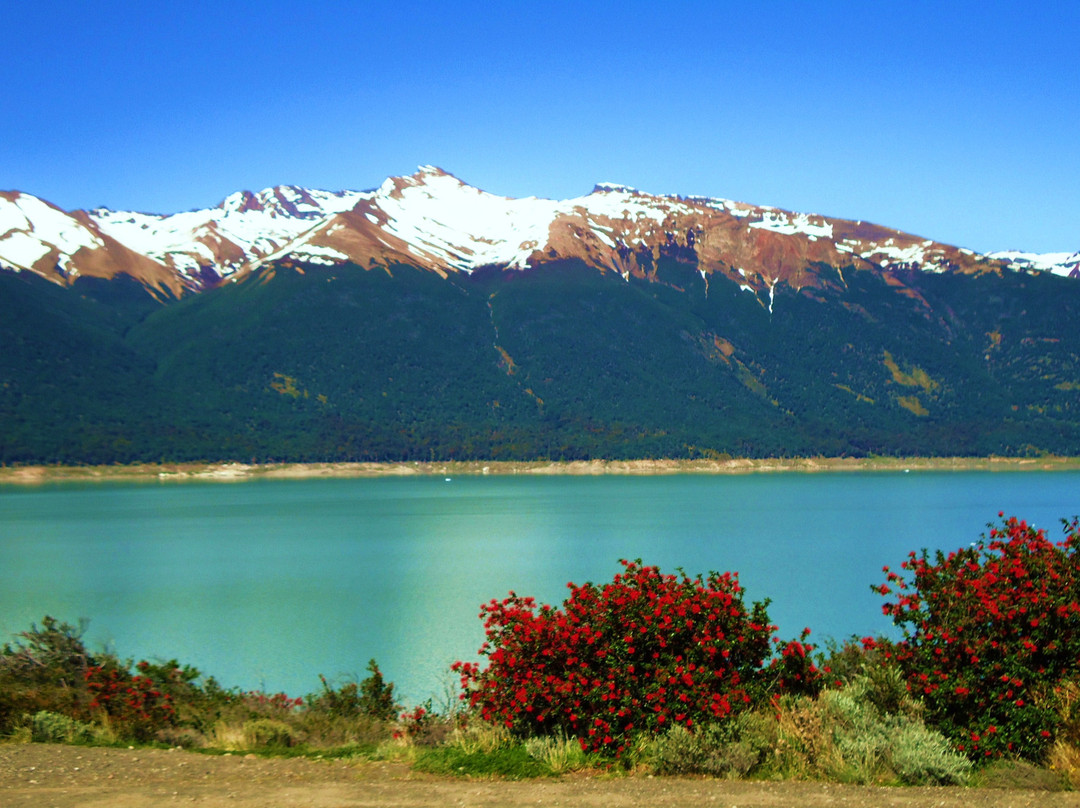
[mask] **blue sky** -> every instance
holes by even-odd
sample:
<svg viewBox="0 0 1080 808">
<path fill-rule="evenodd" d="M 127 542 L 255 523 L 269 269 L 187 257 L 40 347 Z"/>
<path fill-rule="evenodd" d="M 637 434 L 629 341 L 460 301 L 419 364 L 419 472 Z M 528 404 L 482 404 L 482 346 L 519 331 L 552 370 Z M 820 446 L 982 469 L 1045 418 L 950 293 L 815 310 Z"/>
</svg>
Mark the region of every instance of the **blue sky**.
<svg viewBox="0 0 1080 808">
<path fill-rule="evenodd" d="M 1074 4 L 941 2 L 882 4 L 827 2 L 544 3 L 282 2 L 89 3 L 37 1 L 6 4 L 0 53 L 0 189 L 26 190 L 67 209 L 103 206 L 163 213 L 213 205 L 233 191 L 289 183 L 329 189 L 367 188 L 431 162 L 494 194 L 564 198 L 584 194 L 598 181 L 618 181 L 655 193 L 703 194 L 876 222 L 980 251 L 1015 248 L 1044 252 L 1080 250 L 1080 12 Z"/>
</svg>

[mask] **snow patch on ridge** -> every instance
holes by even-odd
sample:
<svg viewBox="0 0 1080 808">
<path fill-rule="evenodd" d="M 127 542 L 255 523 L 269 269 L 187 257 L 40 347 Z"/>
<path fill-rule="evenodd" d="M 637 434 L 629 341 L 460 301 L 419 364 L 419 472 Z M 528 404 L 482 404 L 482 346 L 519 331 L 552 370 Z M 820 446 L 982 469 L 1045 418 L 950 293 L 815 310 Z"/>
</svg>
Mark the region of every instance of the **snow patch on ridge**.
<svg viewBox="0 0 1080 808">
<path fill-rule="evenodd" d="M 805 214 L 790 214 L 781 211 L 765 210 L 761 218 L 748 224 L 750 228 L 769 230 L 773 232 L 789 235 L 805 234 L 812 239 L 833 237 L 833 225 L 822 217 Z"/>
<path fill-rule="evenodd" d="M 215 208 L 165 215 L 98 209 L 90 212 L 91 217 L 105 233 L 134 250 L 173 267 L 190 278 L 197 272 L 200 262 L 214 265 L 223 277 L 247 263 L 279 250 L 331 216 L 349 210 L 372 195 L 354 191 L 332 192 L 280 186 L 255 193 L 239 192 L 230 195 Z M 211 249 L 206 242 L 216 244 L 218 249 Z"/>
<path fill-rule="evenodd" d="M 861 257 L 871 260 L 882 255 L 892 262 L 903 263 L 916 262 L 922 264 L 926 258 L 926 250 L 922 244 L 917 244 L 906 247 L 900 247 L 895 244 L 894 239 L 889 238 L 883 243 L 875 244 L 872 248 L 862 251 Z"/>
<path fill-rule="evenodd" d="M 288 255 L 295 260 L 318 264 L 329 265 L 340 264 L 349 260 L 349 256 L 339 251 L 329 247 L 306 244 L 295 250 L 288 251 Z"/>
<path fill-rule="evenodd" d="M 466 185 L 451 175 L 422 170 L 419 175 L 403 180 L 386 180 L 374 195 L 373 202 L 387 217 L 384 229 L 401 239 L 420 253 L 460 270 L 467 271 L 486 264 L 505 264 L 515 268 L 526 268 L 528 258 L 537 246 L 547 244 L 550 224 L 554 217 L 559 203 L 533 197 L 515 200 L 494 195 Z"/>
<path fill-rule="evenodd" d="M 1014 268 L 1027 271 L 1043 271 L 1067 277 L 1073 273 L 1080 273 L 1080 251 L 1069 253 L 1062 252 L 1052 253 L 1034 253 L 1011 250 L 988 253 L 989 258 L 1007 261 Z"/>
<path fill-rule="evenodd" d="M 28 269 L 55 249 L 61 254 L 57 262 L 65 273 L 71 269 L 70 257 L 83 248 L 96 249 L 104 247 L 104 241 L 79 221 L 32 195 L 16 193 L 14 199 L 0 198 L 0 251 L 6 264 L 19 269 Z"/>
</svg>

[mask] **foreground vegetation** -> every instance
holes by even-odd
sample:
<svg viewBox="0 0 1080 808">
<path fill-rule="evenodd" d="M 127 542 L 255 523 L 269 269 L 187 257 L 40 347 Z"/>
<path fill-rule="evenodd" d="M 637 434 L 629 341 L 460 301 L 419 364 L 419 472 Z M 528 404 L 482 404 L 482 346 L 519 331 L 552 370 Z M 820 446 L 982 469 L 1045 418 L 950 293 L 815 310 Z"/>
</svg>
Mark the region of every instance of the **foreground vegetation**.
<svg viewBox="0 0 1080 808">
<path fill-rule="evenodd" d="M 486 604 L 486 664 L 455 663 L 463 688 L 460 702 L 402 708 L 374 659 L 360 682 L 328 683 L 304 698 L 228 689 L 178 661 L 137 663 L 85 649 L 81 627 L 46 618 L 0 650 L 0 735 L 12 740 L 92 744 L 157 744 L 218 752 L 403 759 L 419 770 L 450 775 L 536 777 L 588 769 L 730 777 L 822 779 L 853 783 L 920 784 L 1010 783 L 1059 788 L 1080 786 L 1080 524 L 1069 522 L 1059 543 L 1017 519 L 1007 519 L 976 544 L 946 555 L 912 554 L 897 573 L 885 568 L 885 582 L 873 587 L 887 599 L 883 608 L 903 630 L 903 639 L 861 638 L 820 650 L 809 642 L 809 629 L 790 641 L 776 637 L 764 603 L 745 604 L 736 574 L 675 575 L 629 560 L 611 583 L 577 585 L 559 608 L 513 594 Z"/>
</svg>

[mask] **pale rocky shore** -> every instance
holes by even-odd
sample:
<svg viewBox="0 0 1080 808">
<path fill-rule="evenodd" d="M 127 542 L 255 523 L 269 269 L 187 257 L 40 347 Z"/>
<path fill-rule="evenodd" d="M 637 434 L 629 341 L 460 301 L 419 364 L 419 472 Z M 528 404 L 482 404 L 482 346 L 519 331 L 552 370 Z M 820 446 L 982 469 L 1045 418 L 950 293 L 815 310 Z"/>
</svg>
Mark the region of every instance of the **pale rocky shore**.
<svg viewBox="0 0 1080 808">
<path fill-rule="evenodd" d="M 492 475 L 561 475 L 565 476 L 707 474 L 716 475 L 779 472 L 813 473 L 818 472 L 1015 471 L 1047 471 L 1080 470 L 1080 457 L 1006 458 L 877 458 L 808 458 L 701 460 L 598 460 L 559 462 L 541 461 L 483 461 L 242 464 L 238 463 L 179 463 L 96 466 L 60 466 L 36 465 L 0 467 L 0 484 L 38 484 L 62 481 L 238 481 L 258 479 L 288 479 L 346 477 Z"/>
</svg>

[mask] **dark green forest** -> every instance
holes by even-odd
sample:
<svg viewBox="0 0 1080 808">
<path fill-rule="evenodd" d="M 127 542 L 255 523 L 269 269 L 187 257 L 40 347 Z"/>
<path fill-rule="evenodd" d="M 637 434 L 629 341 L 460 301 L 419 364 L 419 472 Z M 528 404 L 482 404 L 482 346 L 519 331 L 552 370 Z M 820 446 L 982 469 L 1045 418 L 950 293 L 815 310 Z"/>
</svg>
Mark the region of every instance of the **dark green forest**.
<svg viewBox="0 0 1080 808">
<path fill-rule="evenodd" d="M 776 287 L 773 303 L 714 273 L 706 283 L 695 265 L 663 257 L 646 278 L 625 278 L 567 260 L 520 272 L 492 268 L 446 278 L 408 265 L 368 271 L 355 266 L 276 266 L 184 299 L 160 301 L 134 281 L 82 279 L 65 289 L 28 273 L 0 272 L 0 463 L 88 464 L 171 461 L 527 460 L 804 456 L 955 456 L 1080 454 L 1080 283 L 1045 275 L 893 273 L 817 267 L 826 283 L 816 288 Z"/>
</svg>

